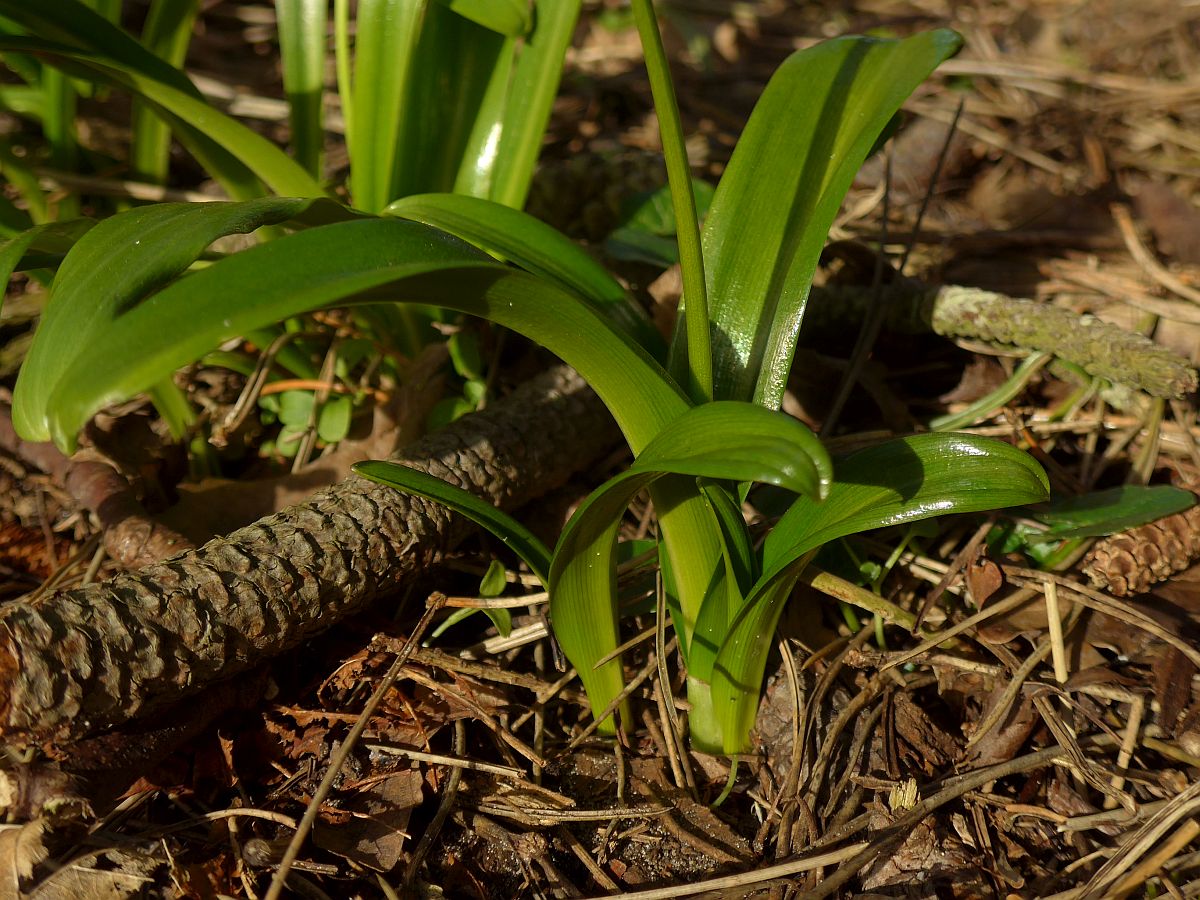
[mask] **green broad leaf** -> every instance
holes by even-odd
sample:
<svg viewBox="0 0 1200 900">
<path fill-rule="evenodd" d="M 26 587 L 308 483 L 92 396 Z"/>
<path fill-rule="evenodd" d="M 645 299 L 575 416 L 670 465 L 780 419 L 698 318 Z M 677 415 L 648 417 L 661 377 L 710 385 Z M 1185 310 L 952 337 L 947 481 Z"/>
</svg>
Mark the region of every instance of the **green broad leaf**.
<svg viewBox="0 0 1200 900">
<path fill-rule="evenodd" d="M 667 475 L 772 483 L 794 491 L 821 496 L 828 487 L 832 472 L 827 455 L 813 433 L 793 418 L 746 403 L 718 402 L 692 408 L 675 420 L 643 450 L 631 467 L 592 493 L 572 516 L 556 547 L 550 574 L 550 614 L 557 639 L 580 675 L 594 710 L 604 709 L 620 692 L 623 681 L 618 657 L 597 668 L 595 664 L 619 646 L 616 581 L 616 538 L 623 512 L 636 494 Z M 716 557 L 678 558 L 679 546 L 667 541 L 673 572 L 705 570 L 710 581 Z M 684 640 L 691 634 L 691 623 L 675 623 Z M 600 726 L 609 734 L 616 728 L 610 718 Z M 684 611 L 694 618 L 698 610 Z"/>
<path fill-rule="evenodd" d="M 502 563 L 494 559 L 489 562 L 488 568 L 480 582 L 479 592 L 481 597 L 488 598 L 493 598 L 501 596 L 507 588 L 507 572 Z"/>
<path fill-rule="evenodd" d="M 439 0 L 446 6 L 458 14 L 492 31 L 511 37 L 519 37 L 529 32 L 532 27 L 532 14 L 529 0 Z"/>
<path fill-rule="evenodd" d="M 776 409 L 781 401 L 811 281 L 826 237 L 847 189 L 878 136 L 911 92 L 962 44 L 958 34 L 939 29 L 900 41 L 853 37 L 834 39 L 795 53 L 775 73 L 758 102 L 718 186 L 703 230 L 703 251 L 713 336 L 714 376 L 717 398 L 751 400 Z M 684 313 L 677 324 L 669 369 L 678 381 L 687 370 Z"/>
<path fill-rule="evenodd" d="M 1093 492 L 1077 497 L 1051 499 L 1049 503 L 1033 511 L 1033 517 L 1051 527 L 1043 535 L 1043 539 L 1060 539 L 1105 536 L 1136 527 L 1185 511 L 1197 503 L 1196 495 L 1190 491 L 1165 485 L 1143 487 L 1129 485 Z"/>
<path fill-rule="evenodd" d="M 309 174 L 319 181 L 322 176 L 322 158 L 324 138 L 323 103 L 328 7 L 328 0 L 276 0 L 275 5 L 278 27 L 284 86 L 288 99 L 291 130 L 291 144 L 297 160 Z"/>
<path fill-rule="evenodd" d="M 324 196 L 324 189 L 294 161 L 265 138 L 198 98 L 193 92 L 179 86 L 178 79 L 162 80 L 157 67 L 150 71 L 135 67 L 126 61 L 60 44 L 30 38 L 3 36 L 0 40 L 0 53 L 12 50 L 34 53 L 65 72 L 125 89 L 154 105 L 172 124 L 181 142 L 233 195 L 243 197 L 255 190 L 255 176 L 278 194 L 315 197 Z"/>
<path fill-rule="evenodd" d="M 414 494 L 439 503 L 467 518 L 489 531 L 520 557 L 545 586 L 549 583 L 551 560 L 550 552 L 537 537 L 512 517 L 460 487 L 398 463 L 383 461 L 368 461 L 354 464 L 352 469 L 357 475 L 404 492 Z"/>
<path fill-rule="evenodd" d="M 24 415 L 31 428 L 50 431 L 61 446 L 69 447 L 77 430 L 100 407 L 140 392 L 224 342 L 292 315 L 332 305 L 383 300 L 431 303 L 486 318 L 526 335 L 569 361 L 605 400 L 636 453 L 687 406 L 678 388 L 646 353 L 614 329 L 587 304 L 551 284 L 498 263 L 458 239 L 418 223 L 389 219 L 359 219 L 301 231 L 229 256 L 156 290 L 194 255 L 175 248 L 183 229 L 151 234 L 129 227 L 130 217 L 164 215 L 153 207 L 122 214 L 103 224 L 112 228 L 84 247 L 82 240 L 64 265 L 51 304 L 59 304 L 62 330 L 45 340 L 41 364 L 26 376 Z M 208 216 L 246 216 L 255 206 L 232 204 L 227 207 L 195 206 L 197 231 Z M 112 347 L 138 347 L 138 353 L 113 353 Z M 228 226 L 208 224 L 217 235 Z M 257 201 L 263 204 L 308 201 Z M 106 275 L 97 285 L 97 270 Z"/>
<path fill-rule="evenodd" d="M 267 199 L 242 203 L 162 204 L 134 209 L 96 224 L 74 244 L 60 267 L 34 341 L 15 388 L 13 418 L 18 432 L 27 440 L 44 441 L 52 436 L 50 399 L 65 374 L 86 348 L 115 364 L 138 354 L 119 352 L 119 348 L 136 348 L 140 343 L 102 344 L 106 327 L 124 317 L 130 305 L 185 271 L 215 239 L 229 234 L 250 232 L 262 226 L 282 223 L 302 213 L 314 201 L 291 199 Z M 170 342 L 190 326 L 189 317 L 181 317 L 157 337 Z M 80 421 L 60 439 L 61 446 L 72 446 Z M 137 388 L 143 391 L 172 373 L 166 369 Z"/>
<path fill-rule="evenodd" d="M 336 395 L 329 398 L 322 404 L 317 421 L 317 432 L 320 439 L 327 444 L 334 444 L 344 440 L 349 433 L 353 414 L 353 401 L 351 397 L 346 395 Z"/>
<path fill-rule="evenodd" d="M 278 419 L 284 425 L 296 429 L 303 429 L 307 427 L 314 404 L 314 396 L 310 391 L 295 390 L 282 392 L 279 396 Z"/>
<path fill-rule="evenodd" d="M 479 198 L 450 194 L 426 194 L 406 197 L 392 203 L 383 211 L 386 215 L 423 222 L 455 235 L 499 258 L 555 282 L 592 303 L 615 323 L 656 356 L 663 345 L 662 340 L 639 305 L 607 271 L 581 248 L 560 232 L 543 222 L 521 211 Z"/>
<path fill-rule="evenodd" d="M 999 440 L 935 432 L 894 440 L 858 452 L 835 462 L 836 478 L 823 504 L 802 496 L 781 519 L 763 546 L 763 575 L 746 598 L 721 647 L 712 672 L 712 703 L 727 754 L 744 751 L 753 722 L 766 662 L 777 622 L 796 580 L 813 553 L 828 541 L 858 532 L 953 513 L 975 512 L 1036 502 L 1048 496 L 1048 480 L 1034 458 Z"/>
<path fill-rule="evenodd" d="M 1048 481 L 1040 465 L 1028 454 L 998 440 L 955 434 L 933 433 L 901 438 L 862 450 L 835 462 L 835 481 L 824 503 L 817 505 L 802 497 L 789 509 L 769 535 L 763 547 L 764 578 L 792 559 L 837 537 L 951 513 L 975 512 L 1036 502 L 1048 496 Z"/>
</svg>

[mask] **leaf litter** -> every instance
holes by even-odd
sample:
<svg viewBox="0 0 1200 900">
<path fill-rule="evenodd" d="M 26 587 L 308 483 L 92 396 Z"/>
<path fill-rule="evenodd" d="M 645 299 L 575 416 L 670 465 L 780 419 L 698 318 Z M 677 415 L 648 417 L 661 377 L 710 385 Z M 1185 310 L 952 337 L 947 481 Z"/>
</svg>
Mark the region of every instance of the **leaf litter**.
<svg viewBox="0 0 1200 900">
<path fill-rule="evenodd" d="M 859 571 L 834 570 L 847 580 L 878 581 L 884 600 L 913 614 L 931 599 L 918 633 L 864 616 L 805 586 L 785 618 L 757 724 L 758 754 L 737 763 L 680 751 L 678 685 L 660 679 L 652 642 L 630 652 L 642 726 L 617 747 L 581 735 L 589 720 L 576 682 L 558 668 L 536 604 L 513 616 L 531 642 L 466 660 L 454 647 L 478 643 L 484 617 L 474 616 L 431 647 L 416 647 L 412 612 L 423 598 L 363 617 L 284 659 L 172 750 L 122 768 L 107 755 L 106 781 L 33 759 L 6 772 L 5 895 L 38 884 L 37 896 L 261 896 L 307 812 L 316 826 L 286 875 L 287 890 L 301 896 L 595 896 L 622 890 L 638 896 L 952 896 L 1111 897 L 1200 895 L 1200 709 L 1195 514 L 1187 512 L 1113 536 L 1061 548 L 1052 573 L 1032 566 L 1028 540 L 998 534 L 1009 522 L 945 521 L 882 568 L 903 535 L 888 532 L 846 548 Z M 909 104 L 910 119 L 893 148 L 889 215 L 882 157 L 863 170 L 833 237 L 907 255 L 907 272 L 931 284 L 976 286 L 1133 327 L 1198 361 L 1195 138 L 1200 122 L 1194 51 L 1200 12 L 1165 0 L 1155 10 L 1104 0 L 1079 5 L 883 4 L 798 8 L 761 0 L 731 16 L 690 1 L 673 5 L 667 36 L 682 59 L 679 96 L 700 174 L 717 175 L 756 89 L 783 54 L 826 33 L 946 22 L 965 32 L 968 49 Z M 998 410 L 984 410 L 967 429 L 1024 443 L 1045 458 L 1060 493 L 1075 495 L 1128 483 L 1194 485 L 1200 460 L 1192 399 L 1166 405 L 1051 364 Z M 599 242 L 620 222 L 621 161 L 652 159 L 658 143 L 629 31 L 593 10 L 573 62 L 581 78 L 559 101 L 547 151 L 546 180 L 586 177 L 573 198 L 587 210 L 570 231 Z M 831 442 L 848 448 L 884 420 L 894 429 L 972 404 L 1014 376 L 1012 351 L 973 340 L 883 336 L 859 378 Z M 5 504 L 6 566 L 69 583 L 114 571 L 66 552 L 89 532 L 60 490 L 47 500 Z M 825 343 L 793 377 L 785 405 L 819 424 L 852 348 Z M 428 591 L 469 597 L 488 560 L 486 549 L 430 576 Z M 935 167 L 958 104 L 954 81 L 971 83 L 942 169 Z M 845 257 L 831 253 L 828 283 L 863 281 Z M 639 189 L 656 187 L 654 162 L 631 162 Z M 633 261 L 624 276 L 642 288 L 656 275 Z M 345 756 L 319 805 L 313 804 L 337 755 Z M 302 476 L 282 476 L 280 490 L 305 490 Z M 227 37 L 243 26 L 229 19 L 213 33 Z M 645 536 L 649 510 L 628 532 Z M 916 234 L 916 208 L 933 194 Z M 3 471 L 25 465 L 13 450 Z"/>
</svg>

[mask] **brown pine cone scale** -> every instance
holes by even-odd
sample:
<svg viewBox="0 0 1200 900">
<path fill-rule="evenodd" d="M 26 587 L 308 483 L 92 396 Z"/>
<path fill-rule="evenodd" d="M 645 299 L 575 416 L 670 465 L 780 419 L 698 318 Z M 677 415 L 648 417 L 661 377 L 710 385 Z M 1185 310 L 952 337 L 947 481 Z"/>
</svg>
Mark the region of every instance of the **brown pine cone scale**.
<svg viewBox="0 0 1200 900">
<path fill-rule="evenodd" d="M 1118 598 L 1145 592 L 1158 582 L 1186 569 L 1200 556 L 1200 505 L 1185 511 L 1104 539 L 1098 543 L 1085 558 L 1082 569 L 1094 584 Z"/>
</svg>

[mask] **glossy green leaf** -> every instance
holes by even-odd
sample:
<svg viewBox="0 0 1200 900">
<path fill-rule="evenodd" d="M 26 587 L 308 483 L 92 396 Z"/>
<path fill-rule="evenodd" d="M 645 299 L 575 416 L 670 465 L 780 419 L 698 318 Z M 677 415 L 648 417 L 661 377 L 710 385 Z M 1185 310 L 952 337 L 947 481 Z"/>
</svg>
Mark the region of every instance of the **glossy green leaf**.
<svg viewBox="0 0 1200 900">
<path fill-rule="evenodd" d="M 52 379 L 44 370 L 36 379 L 38 403 L 26 399 L 26 414 L 43 415 L 31 427 L 48 430 L 66 447 L 77 430 L 101 406 L 135 394 L 223 342 L 283 318 L 328 305 L 386 299 L 432 303 L 490 319 L 530 337 L 571 362 L 607 402 L 634 449 L 641 449 L 660 428 L 687 408 L 677 388 L 648 355 L 617 332 L 588 305 L 551 284 L 498 263 L 458 239 L 418 223 L 388 219 L 364 219 L 304 230 L 225 258 L 146 297 L 165 278 L 159 256 L 184 260 L 190 255 L 128 227 L 128 216 L 157 214 L 139 209 L 109 221 L 123 228 L 118 240 L 100 236 L 72 253 L 79 255 L 70 277 L 60 272 L 61 283 L 79 297 L 60 305 L 78 318 L 69 335 L 56 335 L 81 348 L 41 367 L 63 375 Z M 76 269 L 95 271 L 100 258 L 107 262 L 103 269 L 124 286 L 103 294 L 105 314 L 96 316 L 86 279 Z M 138 347 L 138 354 L 113 354 L 111 347 Z M 200 207 L 195 227 L 207 217 L 207 207 Z"/>
<path fill-rule="evenodd" d="M 1058 539 L 1105 536 L 1142 525 L 1187 510 L 1197 503 L 1196 495 L 1190 491 L 1166 485 L 1148 486 L 1128 485 L 1089 493 L 1078 497 L 1056 498 L 1046 505 L 1033 511 L 1033 517 L 1051 527 L 1044 537 Z"/>
<path fill-rule="evenodd" d="M 403 115 L 409 80 L 415 77 L 412 63 L 427 0 L 361 0 L 357 7 L 352 90 L 353 126 L 346 136 L 352 164 L 350 190 L 355 206 L 375 213 L 397 196 L 393 188 L 395 166 L 403 133 Z"/>
<path fill-rule="evenodd" d="M 641 308 L 615 279 L 587 253 L 559 231 L 528 214 L 484 199 L 452 194 L 426 194 L 406 197 L 389 204 L 383 214 L 422 222 L 453 234 L 497 257 L 557 283 L 588 301 L 652 353 L 663 347 L 662 340 Z"/>
<path fill-rule="evenodd" d="M 14 424 L 25 440 L 48 440 L 52 435 L 50 398 L 75 359 L 87 349 L 116 361 L 136 355 L 116 352 L 119 347 L 138 348 L 139 343 L 104 343 L 104 329 L 127 312 L 130 304 L 183 272 L 216 238 L 282 222 L 301 214 L 313 201 L 292 199 L 270 199 L 240 203 L 188 204 L 162 204 L 131 210 L 95 225 L 73 245 L 60 268 L 34 342 L 20 374 L 14 393 Z M 191 325 L 182 318 L 157 337 L 170 342 Z M 61 446 L 71 446 L 80 421 L 58 437 Z M 138 388 L 143 391 L 172 372 L 164 369 Z"/>
<path fill-rule="evenodd" d="M 499 130 L 494 172 L 491 181 L 490 199 L 514 208 L 523 209 L 561 78 L 565 55 L 570 44 L 581 9 L 581 0 L 534 0 L 534 29 L 525 39 L 513 69 L 509 96 Z"/>
<path fill-rule="evenodd" d="M 435 501 L 464 516 L 487 530 L 517 554 L 544 586 L 549 583 L 550 552 L 541 541 L 515 519 L 460 487 L 398 463 L 383 461 L 368 461 L 354 464 L 351 468 L 357 475 L 382 484 Z"/>
<path fill-rule="evenodd" d="M 601 710 L 622 690 L 621 662 L 615 658 L 597 669 L 596 663 L 619 646 L 616 591 L 616 536 L 624 510 L 635 495 L 667 475 L 764 482 L 820 496 L 829 485 L 831 466 L 822 446 L 810 431 L 794 419 L 750 404 L 723 402 L 694 407 L 670 423 L 640 454 L 630 469 L 608 481 L 586 499 L 569 522 L 556 547 L 550 574 L 551 616 L 556 635 L 565 653 L 577 668 L 594 709 Z M 672 558 L 672 570 L 678 573 L 681 566 L 706 568 L 708 581 L 721 561 L 717 556 Z M 691 622 L 675 622 L 684 640 L 691 634 Z M 601 726 L 610 734 L 615 726 L 609 720 Z M 683 611 L 694 621 L 698 608 Z"/>
<path fill-rule="evenodd" d="M 717 399 L 714 388 L 712 341 L 704 258 L 701 247 L 701 234 L 681 120 L 668 62 L 652 0 L 632 0 L 631 4 L 642 48 L 661 138 L 675 217 L 683 295 L 679 306 L 678 327 L 686 342 L 686 351 L 681 354 L 680 364 L 671 370 L 694 402 L 700 403 Z"/>
<path fill-rule="evenodd" d="M 291 144 L 297 160 L 314 179 L 321 180 L 324 136 L 323 117 L 323 97 L 326 51 L 327 0 L 275 0 L 284 86 L 288 99 L 291 130 Z"/>
<path fill-rule="evenodd" d="M 445 5 L 459 15 L 500 34 L 512 37 L 518 37 L 527 33 L 532 27 L 532 18 L 529 0 L 439 0 Z"/>
<path fill-rule="evenodd" d="M 797 577 L 814 551 L 829 540 L 863 531 L 947 514 L 980 511 L 1035 502 L 1048 496 L 1048 481 L 1040 466 L 1027 454 L 1007 444 L 987 438 L 936 433 L 894 440 L 858 452 L 835 463 L 835 480 L 825 500 L 819 504 L 806 497 L 799 498 L 772 531 L 763 547 L 763 574 L 730 629 L 712 670 L 712 703 L 726 753 L 742 752 L 752 725 L 766 660 L 780 615 Z"/>
<path fill-rule="evenodd" d="M 338 395 L 329 398 L 322 406 L 318 415 L 317 426 L 318 437 L 327 444 L 337 443 L 345 439 L 350 429 L 353 411 L 353 401 L 351 397 L 344 395 Z"/>
<path fill-rule="evenodd" d="M 962 40 L 951 31 L 937 30 L 898 41 L 856 37 L 834 39 L 793 54 L 776 72 L 759 100 L 719 184 L 705 224 L 703 246 L 713 333 L 714 375 L 719 399 L 748 399 L 777 408 L 782 397 L 807 296 L 821 249 L 844 195 L 875 140 L 911 92 L 942 61 L 958 50 Z M 683 324 L 678 324 L 670 369 L 677 377 L 688 368 Z"/>
</svg>

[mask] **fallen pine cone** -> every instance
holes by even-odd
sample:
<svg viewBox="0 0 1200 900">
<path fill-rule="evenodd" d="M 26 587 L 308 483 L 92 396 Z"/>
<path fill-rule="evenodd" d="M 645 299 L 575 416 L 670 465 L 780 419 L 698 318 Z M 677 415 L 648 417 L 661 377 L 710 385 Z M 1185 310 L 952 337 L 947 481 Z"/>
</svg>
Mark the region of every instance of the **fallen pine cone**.
<svg viewBox="0 0 1200 900">
<path fill-rule="evenodd" d="M 1155 584 L 1187 569 L 1200 555 L 1200 505 L 1185 511 L 1104 539 L 1095 545 L 1085 558 L 1082 570 L 1094 584 L 1117 598 L 1146 592 Z"/>
</svg>

